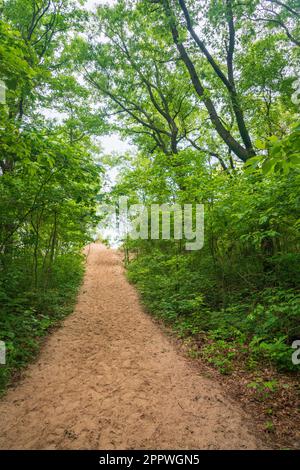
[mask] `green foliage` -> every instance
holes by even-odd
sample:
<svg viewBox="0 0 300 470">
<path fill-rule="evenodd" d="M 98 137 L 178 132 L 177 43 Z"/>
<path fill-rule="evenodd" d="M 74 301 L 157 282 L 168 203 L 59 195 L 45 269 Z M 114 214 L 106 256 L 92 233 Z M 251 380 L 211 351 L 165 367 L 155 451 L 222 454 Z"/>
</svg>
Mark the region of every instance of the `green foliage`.
<svg viewBox="0 0 300 470">
<path fill-rule="evenodd" d="M 186 256 L 185 254 L 163 253 L 157 249 L 149 254 L 140 255 L 128 265 L 128 278 L 137 285 L 147 309 L 173 327 L 181 337 L 192 336 L 199 339 L 203 356 L 223 373 L 228 373 L 232 370 L 234 361 L 246 361 L 249 368 L 256 368 L 259 361 L 275 364 L 280 370 L 297 371 L 297 366 L 293 365 L 291 359 L 293 351 L 291 344 L 293 339 L 300 336 L 299 325 L 300 312 L 299 293 L 294 289 L 272 287 L 254 291 L 245 284 L 238 289 L 229 276 L 226 286 L 222 285 L 224 278 L 215 279 L 212 272 L 204 271 L 208 264 L 202 257 L 210 257 L 207 253 Z"/>
<path fill-rule="evenodd" d="M 232 367 L 232 362 L 236 355 L 236 350 L 233 344 L 228 342 L 224 340 L 219 339 L 207 345 L 203 348 L 202 353 L 203 357 L 210 363 L 214 365 L 222 374 L 230 374 L 232 371 L 233 365 Z"/>
<path fill-rule="evenodd" d="M 137 240 L 128 242 L 128 249 L 138 253 L 128 265 L 128 278 L 138 286 L 146 306 L 151 312 L 171 325 L 183 337 L 189 335 L 200 338 L 204 356 L 224 373 L 228 373 L 233 368 L 236 361 L 244 361 L 252 370 L 261 362 L 274 364 L 281 370 L 297 371 L 297 366 L 292 364 L 292 340 L 300 336 L 299 285 L 298 223 L 297 174 L 290 173 L 288 177 L 273 176 L 266 179 L 246 172 L 228 180 L 215 173 L 208 179 L 202 174 L 206 184 L 199 186 L 197 197 L 204 198 L 208 192 L 214 204 L 206 203 L 205 245 L 200 252 L 187 253 L 181 241 L 157 241 Z"/>
<path fill-rule="evenodd" d="M 256 396 L 258 400 L 263 401 L 267 399 L 273 393 L 277 391 L 278 385 L 276 380 L 265 381 L 260 377 L 258 377 L 258 378 L 251 382 L 247 384 L 247 387 L 253 389 L 255 392 Z"/>
<path fill-rule="evenodd" d="M 272 173 L 287 174 L 291 171 L 300 170 L 300 154 L 299 150 L 300 146 L 300 125 L 298 124 L 292 129 L 291 133 L 282 139 L 278 139 L 278 137 L 274 135 L 268 137 L 266 141 L 258 140 L 255 142 L 256 146 L 259 150 L 268 150 L 268 156 L 264 156 L 262 155 L 251 158 L 247 163 L 247 167 L 254 168 L 261 166 L 262 172 L 267 175 Z"/>
</svg>

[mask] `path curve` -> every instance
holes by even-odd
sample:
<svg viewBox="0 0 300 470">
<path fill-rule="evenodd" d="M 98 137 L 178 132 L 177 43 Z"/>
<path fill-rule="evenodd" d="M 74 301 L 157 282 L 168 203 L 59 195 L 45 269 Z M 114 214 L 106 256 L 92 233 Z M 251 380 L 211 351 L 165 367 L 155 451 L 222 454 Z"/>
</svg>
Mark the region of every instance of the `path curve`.
<svg viewBox="0 0 300 470">
<path fill-rule="evenodd" d="M 63 326 L 48 337 L 37 361 L 28 368 L 22 381 L 0 401 L 0 449 L 254 449 L 260 446 L 249 427 L 249 421 L 238 404 L 224 396 L 218 384 L 204 377 L 183 357 L 178 353 L 168 338 L 141 308 L 135 289 L 126 281 L 119 255 L 99 244 L 90 245 L 85 278 L 74 313 L 65 320 Z"/>
</svg>

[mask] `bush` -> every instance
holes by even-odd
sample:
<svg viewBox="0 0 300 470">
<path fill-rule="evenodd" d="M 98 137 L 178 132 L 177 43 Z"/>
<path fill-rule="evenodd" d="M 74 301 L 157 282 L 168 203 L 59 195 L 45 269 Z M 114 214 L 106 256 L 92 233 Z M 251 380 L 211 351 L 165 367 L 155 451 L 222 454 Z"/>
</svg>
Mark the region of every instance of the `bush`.
<svg viewBox="0 0 300 470">
<path fill-rule="evenodd" d="M 151 254 L 142 254 L 128 265 L 128 279 L 136 284 L 142 295 L 142 299 L 149 311 L 173 327 L 181 337 L 205 334 L 208 339 L 203 349 L 203 356 L 223 373 L 229 373 L 232 369 L 234 359 L 243 357 L 251 368 L 264 361 L 274 364 L 281 370 L 298 371 L 297 366 L 292 364 L 291 357 L 293 352 L 291 345 L 293 339 L 300 336 L 300 309 L 299 294 L 295 289 L 280 287 L 269 287 L 254 291 L 244 288 L 239 290 L 228 287 L 222 302 L 215 302 L 218 295 L 212 296 L 212 288 L 214 281 L 207 272 L 206 283 L 202 283 L 201 260 L 195 264 L 195 254 L 177 254 L 174 247 L 174 252 L 165 253 L 154 249 Z"/>
</svg>

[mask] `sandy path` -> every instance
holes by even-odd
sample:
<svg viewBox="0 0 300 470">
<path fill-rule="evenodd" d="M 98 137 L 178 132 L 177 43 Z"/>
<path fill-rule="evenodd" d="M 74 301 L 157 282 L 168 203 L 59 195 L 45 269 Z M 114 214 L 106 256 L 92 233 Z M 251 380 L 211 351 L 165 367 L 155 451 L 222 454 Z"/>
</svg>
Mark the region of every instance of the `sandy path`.
<svg viewBox="0 0 300 470">
<path fill-rule="evenodd" d="M 29 367 L 23 380 L 0 401 L 0 448 L 13 449 L 183 449 L 241 449 L 256 448 L 260 446 L 249 429 L 247 419 L 239 406 L 225 397 L 216 383 L 201 376 L 175 349 L 170 341 L 141 309 L 135 290 L 125 279 L 122 267 L 117 254 L 97 244 L 91 246 L 85 279 L 75 312 L 65 320 L 64 327 L 56 331 L 48 338 L 37 362 Z"/>
</svg>

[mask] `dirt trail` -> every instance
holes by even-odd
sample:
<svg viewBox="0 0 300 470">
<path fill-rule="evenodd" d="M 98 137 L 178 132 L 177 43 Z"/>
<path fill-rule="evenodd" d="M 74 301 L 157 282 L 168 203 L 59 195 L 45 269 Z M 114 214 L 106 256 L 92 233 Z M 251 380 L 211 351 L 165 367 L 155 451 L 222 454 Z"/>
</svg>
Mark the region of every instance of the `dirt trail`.
<svg viewBox="0 0 300 470">
<path fill-rule="evenodd" d="M 53 333 L 46 341 L 38 361 L 30 366 L 21 382 L 0 401 L 0 448 L 5 449 L 216 449 L 253 449 L 261 447 L 249 428 L 249 422 L 239 406 L 224 396 L 218 384 L 201 376 L 176 350 L 168 338 L 141 309 L 135 290 L 125 279 L 120 259 L 116 253 L 98 244 L 90 246 L 85 279 L 74 313 L 64 321 L 64 326 Z"/>
</svg>

